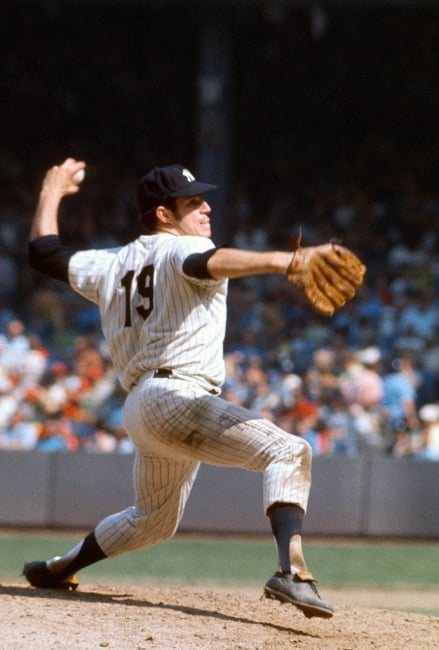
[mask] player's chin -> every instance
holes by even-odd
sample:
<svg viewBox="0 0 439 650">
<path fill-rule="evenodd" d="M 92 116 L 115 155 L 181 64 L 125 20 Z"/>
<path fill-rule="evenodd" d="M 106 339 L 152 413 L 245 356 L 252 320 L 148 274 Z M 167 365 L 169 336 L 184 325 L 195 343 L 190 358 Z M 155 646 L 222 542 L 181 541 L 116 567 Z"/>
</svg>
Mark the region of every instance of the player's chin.
<svg viewBox="0 0 439 650">
<path fill-rule="evenodd" d="M 206 224 L 201 224 L 199 230 L 199 235 L 205 237 L 210 238 L 212 233 L 210 223 Z"/>
</svg>

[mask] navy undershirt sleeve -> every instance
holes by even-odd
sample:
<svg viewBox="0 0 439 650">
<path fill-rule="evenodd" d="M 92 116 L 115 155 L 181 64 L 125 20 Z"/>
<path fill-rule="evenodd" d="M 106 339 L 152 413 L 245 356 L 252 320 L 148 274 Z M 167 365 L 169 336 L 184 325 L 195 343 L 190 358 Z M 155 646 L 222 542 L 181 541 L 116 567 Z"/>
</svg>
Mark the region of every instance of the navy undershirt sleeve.
<svg viewBox="0 0 439 650">
<path fill-rule="evenodd" d="M 214 248 L 202 253 L 193 253 L 186 258 L 183 264 L 183 271 L 186 275 L 200 279 L 212 279 L 212 277 L 208 271 L 207 266 L 208 261 L 217 249 Z"/>
<path fill-rule="evenodd" d="M 47 235 L 35 239 L 29 242 L 28 250 L 29 262 L 32 268 L 40 272 L 49 277 L 69 284 L 68 275 L 68 265 L 71 257 L 75 251 L 62 245 L 58 235 Z"/>
</svg>

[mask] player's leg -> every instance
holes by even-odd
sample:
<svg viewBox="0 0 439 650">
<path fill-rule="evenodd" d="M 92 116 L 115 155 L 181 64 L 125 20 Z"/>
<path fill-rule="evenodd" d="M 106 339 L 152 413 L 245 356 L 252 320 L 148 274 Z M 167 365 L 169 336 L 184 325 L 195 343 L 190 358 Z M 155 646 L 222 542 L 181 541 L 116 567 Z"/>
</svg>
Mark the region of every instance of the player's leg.
<svg viewBox="0 0 439 650">
<path fill-rule="evenodd" d="M 184 508 L 199 467 L 198 463 L 188 460 L 171 460 L 155 455 L 146 457 L 136 454 L 133 473 L 136 496 L 135 505 L 105 518 L 82 540 L 65 554 L 46 561 L 37 561 L 26 563 L 22 573 L 33 586 L 42 588 L 75 589 L 78 585 L 75 573 L 86 567 L 103 559 L 150 546 L 173 536 L 184 512 Z"/>
<path fill-rule="evenodd" d="M 119 513 L 111 515 L 100 522 L 95 529 L 96 539 L 108 557 L 113 557 L 130 551 L 142 549 L 168 539 L 175 534 L 199 468 L 199 463 L 190 459 L 174 459 L 155 453 L 151 449 L 147 454 L 137 453 L 134 467 L 135 505 Z"/>
<path fill-rule="evenodd" d="M 265 511 L 270 521 L 277 548 L 279 560 L 279 570 L 266 584 L 267 595 L 283 600 L 288 600 L 304 611 L 306 615 L 328 617 L 332 615 L 333 608 L 321 599 L 315 587 L 315 580 L 306 567 L 301 541 L 302 520 L 306 511 L 311 479 L 311 449 L 306 441 L 283 431 L 271 422 L 246 409 L 200 391 L 185 382 L 177 382 L 172 384 L 181 388 L 174 393 L 161 392 L 159 382 L 148 382 L 148 400 L 139 400 L 140 408 L 136 417 L 141 417 L 144 429 L 148 430 L 149 437 L 176 453 L 208 463 L 230 467 L 235 466 L 262 473 Z"/>
<path fill-rule="evenodd" d="M 212 403 L 209 415 L 211 423 L 218 421 L 223 429 L 215 437 L 215 463 L 221 465 L 221 455 L 224 454 L 224 463 L 235 465 L 243 452 L 245 459 L 239 461 L 239 466 L 249 469 L 262 471 L 263 477 L 263 494 L 265 511 L 270 522 L 278 554 L 278 570 L 265 584 L 265 594 L 282 602 L 290 602 L 303 611 L 306 616 L 328 618 L 333 615 L 333 607 L 322 599 L 317 591 L 315 578 L 307 568 L 302 549 L 302 526 L 307 506 L 311 482 L 311 449 L 306 441 L 283 431 L 271 422 L 239 406 L 229 404 L 220 399 L 208 397 L 206 401 Z"/>
</svg>

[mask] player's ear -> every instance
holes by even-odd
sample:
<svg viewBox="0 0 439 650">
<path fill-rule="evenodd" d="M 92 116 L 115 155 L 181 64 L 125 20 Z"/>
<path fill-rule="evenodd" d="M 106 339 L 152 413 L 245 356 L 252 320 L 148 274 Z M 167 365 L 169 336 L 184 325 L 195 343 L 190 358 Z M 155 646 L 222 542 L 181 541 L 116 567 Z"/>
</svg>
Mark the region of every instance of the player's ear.
<svg viewBox="0 0 439 650">
<path fill-rule="evenodd" d="M 169 209 L 162 205 L 156 207 L 156 216 L 159 222 L 163 224 L 171 224 L 175 221 L 174 220 L 173 214 Z"/>
</svg>

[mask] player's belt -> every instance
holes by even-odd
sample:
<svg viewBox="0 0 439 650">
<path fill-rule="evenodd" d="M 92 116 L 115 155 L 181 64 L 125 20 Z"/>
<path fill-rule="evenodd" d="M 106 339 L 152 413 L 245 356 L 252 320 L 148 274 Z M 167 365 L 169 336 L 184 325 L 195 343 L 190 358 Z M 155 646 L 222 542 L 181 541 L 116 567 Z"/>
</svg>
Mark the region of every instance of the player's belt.
<svg viewBox="0 0 439 650">
<path fill-rule="evenodd" d="M 172 375 L 172 370 L 167 368 L 161 368 L 163 369 L 159 369 L 155 370 L 153 377 L 156 378 L 170 378 Z"/>
<path fill-rule="evenodd" d="M 156 369 L 154 372 L 153 378 L 171 378 L 173 375 L 172 370 L 167 368 L 163 368 L 159 369 Z M 217 389 L 213 389 L 209 391 L 207 391 L 211 394 L 217 395 L 221 392 Z"/>
</svg>

